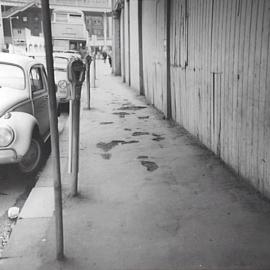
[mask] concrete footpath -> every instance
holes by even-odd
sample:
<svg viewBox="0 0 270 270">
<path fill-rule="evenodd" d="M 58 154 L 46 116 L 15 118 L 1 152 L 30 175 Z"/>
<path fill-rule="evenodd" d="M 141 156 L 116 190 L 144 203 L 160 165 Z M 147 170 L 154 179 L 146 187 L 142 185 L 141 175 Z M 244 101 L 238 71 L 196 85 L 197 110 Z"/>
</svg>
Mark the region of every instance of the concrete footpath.
<svg viewBox="0 0 270 270">
<path fill-rule="evenodd" d="M 110 76 L 110 70 L 100 61 L 98 65 L 98 75 L 97 88 L 91 90 L 91 100 L 92 110 L 81 110 L 81 131 L 79 187 L 80 195 L 76 198 L 69 198 L 70 178 L 63 172 L 65 261 L 59 263 L 55 259 L 55 238 L 53 212 L 54 208 L 50 160 L 21 212 L 20 217 L 12 233 L 11 238 L 0 262 L 0 269 L 41 270 L 69 269 L 74 270 L 147 270 L 248 269 L 253 270 L 270 269 L 270 203 L 242 180 L 238 179 L 209 151 L 203 147 L 182 128 L 174 126 L 153 108 L 147 104 L 144 98 L 121 82 L 121 78 Z M 67 154 L 68 125 L 61 136 L 61 147 L 62 169 L 66 172 Z"/>
</svg>

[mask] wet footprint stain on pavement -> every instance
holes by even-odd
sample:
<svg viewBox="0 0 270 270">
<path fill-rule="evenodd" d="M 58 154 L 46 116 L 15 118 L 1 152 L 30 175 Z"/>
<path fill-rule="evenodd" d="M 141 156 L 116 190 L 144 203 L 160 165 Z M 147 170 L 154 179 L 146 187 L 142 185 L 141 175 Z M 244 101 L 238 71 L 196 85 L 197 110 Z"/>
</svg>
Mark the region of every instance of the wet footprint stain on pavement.
<svg viewBox="0 0 270 270">
<path fill-rule="evenodd" d="M 156 138 L 151 139 L 154 141 L 160 141 L 165 139 L 163 136 L 158 134 L 152 133 L 152 135 Z"/>
<path fill-rule="evenodd" d="M 139 116 L 138 119 L 149 119 L 149 116 Z"/>
<path fill-rule="evenodd" d="M 111 154 L 109 153 L 102 153 L 101 156 L 103 159 L 108 160 L 111 158 Z"/>
<path fill-rule="evenodd" d="M 100 125 L 104 125 L 113 124 L 115 122 L 100 122 Z"/>
<path fill-rule="evenodd" d="M 109 151 L 116 146 L 120 144 L 128 144 L 137 143 L 140 141 L 134 140 L 129 141 L 119 140 L 112 140 L 112 141 L 108 143 L 100 142 L 96 145 L 99 149 L 100 147 L 104 152 L 108 152 Z"/>
<path fill-rule="evenodd" d="M 138 136 L 145 135 L 149 135 L 149 133 L 147 132 L 133 132 L 132 136 Z"/>
<path fill-rule="evenodd" d="M 115 112 L 112 114 L 117 115 L 119 115 L 120 118 L 125 118 L 126 115 L 130 115 L 130 113 L 122 112 Z"/>
<path fill-rule="evenodd" d="M 137 159 L 148 159 L 148 156 L 144 155 L 140 155 L 142 156 L 138 156 Z"/>
<path fill-rule="evenodd" d="M 120 110 L 134 110 L 132 111 L 136 110 L 139 110 L 147 108 L 146 106 L 138 106 L 133 105 L 129 106 L 123 106 L 117 109 Z"/>
<path fill-rule="evenodd" d="M 150 172 L 154 171 L 159 168 L 157 164 L 156 163 L 151 161 L 147 161 L 143 160 L 142 162 L 141 160 L 141 164 L 145 167 L 146 167 L 147 171 L 151 171 Z"/>
</svg>

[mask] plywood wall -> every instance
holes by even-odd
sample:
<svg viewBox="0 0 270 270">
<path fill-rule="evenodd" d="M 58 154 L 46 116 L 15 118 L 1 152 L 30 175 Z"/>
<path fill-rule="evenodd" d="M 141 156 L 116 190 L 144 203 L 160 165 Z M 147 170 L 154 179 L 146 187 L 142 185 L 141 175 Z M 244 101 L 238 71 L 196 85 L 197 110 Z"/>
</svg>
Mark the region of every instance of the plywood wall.
<svg viewBox="0 0 270 270">
<path fill-rule="evenodd" d="M 166 86 L 167 71 L 166 68 L 166 15 L 165 11 L 166 1 L 162 0 L 155 1 L 155 0 L 142 1 L 142 9 L 143 11 L 142 16 L 143 34 L 142 32 L 143 40 L 143 66 L 145 95 L 150 103 L 155 105 L 157 109 L 161 111 L 166 112 L 167 105 Z"/>
<path fill-rule="evenodd" d="M 219 156 L 238 173 L 251 181 L 253 185 L 266 194 L 270 195 L 270 78 L 269 60 L 270 0 L 172 0 L 171 9 L 171 54 L 170 58 L 171 66 L 172 114 L 175 120 L 196 136 Z"/>
<path fill-rule="evenodd" d="M 132 88 L 139 89 L 140 85 L 139 84 L 139 56 L 138 58 L 139 52 L 138 29 L 138 0 L 133 0 L 131 1 L 130 2 L 130 60 L 131 64 L 130 67 L 131 79 L 130 83 Z"/>
</svg>

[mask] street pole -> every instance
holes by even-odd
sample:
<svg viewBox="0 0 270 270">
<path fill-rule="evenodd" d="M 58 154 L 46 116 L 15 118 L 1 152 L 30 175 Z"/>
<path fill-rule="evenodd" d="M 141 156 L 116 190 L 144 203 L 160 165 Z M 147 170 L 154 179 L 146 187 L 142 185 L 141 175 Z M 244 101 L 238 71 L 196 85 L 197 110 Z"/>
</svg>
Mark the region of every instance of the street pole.
<svg viewBox="0 0 270 270">
<path fill-rule="evenodd" d="M 0 2 L 0 51 L 2 51 L 5 47 L 4 39 L 3 24 L 2 11 L 1 0 Z"/>
<path fill-rule="evenodd" d="M 13 36 L 12 23 L 12 17 L 9 17 L 10 26 L 11 38 L 13 50 L 13 54 L 14 52 L 14 41 Z"/>
<path fill-rule="evenodd" d="M 42 19 L 44 34 L 45 43 L 46 59 L 48 82 L 49 105 L 50 119 L 50 130 L 51 136 L 53 169 L 54 187 L 55 211 L 56 240 L 56 256 L 57 260 L 64 260 L 64 249 L 63 226 L 62 201 L 61 177 L 60 164 L 59 141 L 57 110 L 56 96 L 54 74 L 52 50 L 52 45 L 51 24 L 50 15 L 49 0 L 41 0 L 42 12 Z"/>
<path fill-rule="evenodd" d="M 86 71 L 86 91 L 87 105 L 86 109 L 89 110 L 90 110 L 90 96 L 91 98 L 90 93 L 90 65 L 92 60 L 90 55 L 88 55 L 85 57 Z"/>
</svg>

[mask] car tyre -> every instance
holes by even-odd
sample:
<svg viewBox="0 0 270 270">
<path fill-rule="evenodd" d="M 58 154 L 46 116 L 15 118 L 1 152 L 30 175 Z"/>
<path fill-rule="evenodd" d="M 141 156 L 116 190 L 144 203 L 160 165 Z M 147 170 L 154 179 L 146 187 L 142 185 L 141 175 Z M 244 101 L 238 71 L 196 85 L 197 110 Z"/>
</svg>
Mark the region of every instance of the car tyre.
<svg viewBox="0 0 270 270">
<path fill-rule="evenodd" d="M 33 136 L 31 140 L 30 145 L 28 150 L 22 159 L 18 164 L 18 168 L 20 172 L 24 175 L 31 175 L 35 174 L 39 170 L 42 163 L 43 149 L 43 144 L 39 136 Z"/>
</svg>

